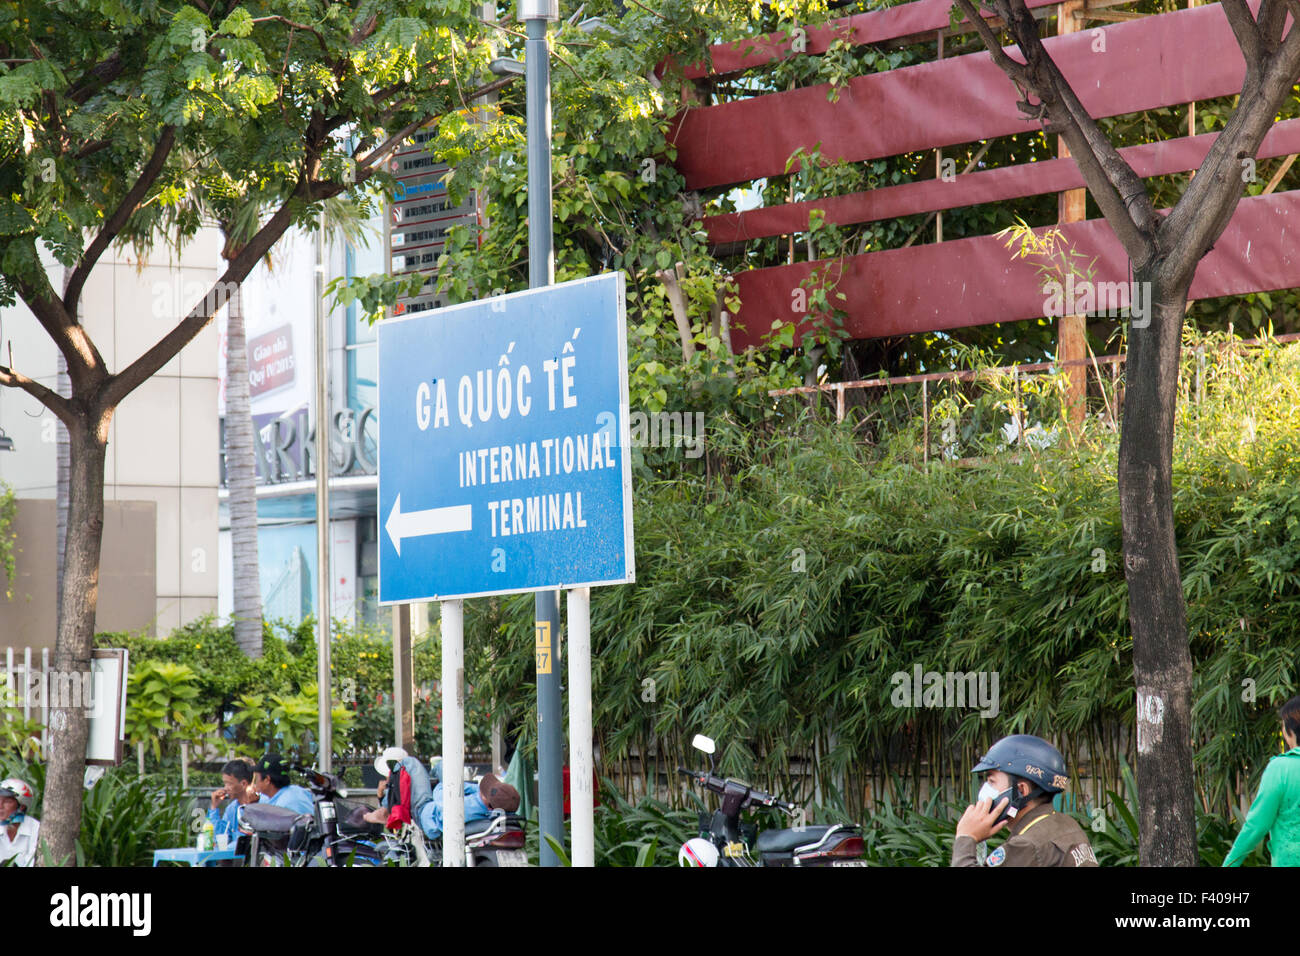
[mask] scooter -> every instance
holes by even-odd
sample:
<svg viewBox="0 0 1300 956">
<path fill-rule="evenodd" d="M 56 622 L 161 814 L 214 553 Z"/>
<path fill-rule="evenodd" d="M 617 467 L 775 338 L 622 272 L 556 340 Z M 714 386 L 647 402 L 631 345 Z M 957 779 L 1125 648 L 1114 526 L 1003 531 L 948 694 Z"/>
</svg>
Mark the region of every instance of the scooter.
<svg viewBox="0 0 1300 956">
<path fill-rule="evenodd" d="M 690 777 L 695 784 L 721 796 L 721 806 L 711 814 L 700 813 L 700 835 L 686 842 L 679 853 L 679 865 L 696 867 L 772 867 L 787 866 L 814 867 L 867 866 L 867 861 L 861 859 L 865 848 L 861 828 L 856 825 L 800 825 L 787 829 L 768 829 L 756 834 L 756 826 L 740 824 L 740 813 L 754 807 L 776 808 L 792 815 L 799 814 L 798 808 L 772 795 L 753 788 L 742 782 L 716 776 L 713 756 L 716 748 L 713 739 L 697 734 L 692 743 L 693 747 L 710 756 L 709 771 L 693 771 L 678 767 L 678 773 Z"/>
<path fill-rule="evenodd" d="M 349 795 L 339 777 L 294 763 L 290 768 L 305 775 L 313 797 L 313 813 L 304 814 L 282 807 L 256 803 L 241 806 L 239 810 L 240 847 L 244 849 L 245 865 L 259 867 L 284 865 L 301 867 L 365 865 L 382 865 L 385 860 L 379 844 L 370 831 L 345 833 L 338 823 L 340 807 L 346 820 L 349 805 L 341 802 Z"/>
<path fill-rule="evenodd" d="M 524 849 L 526 836 L 524 817 L 500 810 L 494 810 L 489 818 L 466 822 L 465 827 L 465 867 L 527 867 L 528 863 Z M 443 853 L 442 839 L 428 839 L 417 823 L 407 823 L 395 831 L 388 831 L 383 834 L 381 851 L 385 860 L 408 866 L 442 867 Z"/>
</svg>

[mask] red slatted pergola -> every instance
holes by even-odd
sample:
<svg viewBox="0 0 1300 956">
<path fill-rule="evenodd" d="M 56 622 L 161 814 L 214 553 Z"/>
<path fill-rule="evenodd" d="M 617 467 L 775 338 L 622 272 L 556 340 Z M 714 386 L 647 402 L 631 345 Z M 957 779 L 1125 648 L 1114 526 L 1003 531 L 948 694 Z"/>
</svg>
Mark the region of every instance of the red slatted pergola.
<svg viewBox="0 0 1300 956">
<path fill-rule="evenodd" d="M 1015 105 L 1019 94 L 985 51 L 851 79 L 833 103 L 823 85 L 686 110 L 675 123 L 676 165 L 692 190 L 726 187 L 784 174 L 790 154 L 819 144 L 824 158 L 854 162 L 978 141 L 1038 129 Z M 813 262 L 739 272 L 740 305 L 732 341 L 737 350 L 760 341 L 777 321 L 800 323 L 792 292 L 816 268 L 830 267 L 847 314 L 846 329 L 854 339 L 927 332 L 1041 317 L 1045 308 L 1040 276 L 1032 262 L 1012 259 L 1002 240 L 989 236 L 861 254 L 835 262 Z M 1105 53 L 1095 52 L 1093 29 L 1047 39 L 1044 43 L 1092 115 L 1104 118 L 1240 93 L 1244 63 L 1220 6 L 1214 4 L 1104 26 Z M 715 246 L 807 231 L 811 209 L 822 209 L 829 223 L 853 224 L 1079 188 L 1084 182 L 1073 159 L 1064 158 L 894 186 L 831 198 L 705 218 L 704 225 Z M 1287 234 L 1300 226 L 1300 190 L 1243 199 L 1227 231 L 1199 267 L 1190 295 L 1199 299 L 1300 286 L 1300 261 Z M 948 25 L 949 0 L 920 0 L 891 9 L 849 17 L 808 32 L 808 53 L 822 52 L 834 38 L 869 44 L 932 33 Z M 1121 152 L 1144 178 L 1197 168 L 1216 134 L 1205 134 L 1127 148 Z M 1096 281 L 1128 283 L 1128 261 L 1103 219 L 1061 225 L 1069 244 L 1096 261 Z M 788 40 L 777 35 L 712 50 L 712 68 L 691 67 L 688 77 L 722 76 L 789 56 Z M 1260 150 L 1260 159 L 1300 153 L 1300 119 L 1276 124 Z M 1029 0 L 1038 14 L 1051 14 L 1054 3 Z"/>
</svg>

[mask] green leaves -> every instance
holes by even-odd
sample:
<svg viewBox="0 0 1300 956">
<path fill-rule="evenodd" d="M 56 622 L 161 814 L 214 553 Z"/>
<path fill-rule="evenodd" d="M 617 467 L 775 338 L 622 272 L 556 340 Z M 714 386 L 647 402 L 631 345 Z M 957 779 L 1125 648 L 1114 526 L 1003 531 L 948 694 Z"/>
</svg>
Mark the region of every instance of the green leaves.
<svg viewBox="0 0 1300 956">
<path fill-rule="evenodd" d="M 18 65 L 0 75 L 0 106 L 19 108 L 26 108 L 34 105 L 43 90 L 59 86 L 66 82 L 63 72 L 55 65 L 44 59 Z"/>
<path fill-rule="evenodd" d="M 223 34 L 239 38 L 247 37 L 253 30 L 253 18 L 246 8 L 240 7 L 232 11 L 221 23 L 218 31 Z"/>
<path fill-rule="evenodd" d="M 204 721 L 193 703 L 199 695 L 197 675 L 188 665 L 164 661 L 144 661 L 133 666 L 128 680 L 126 726 L 128 740 L 132 743 L 145 743 L 153 752 L 156 759 L 160 759 L 168 741 L 197 742 L 216 729 L 216 724 Z"/>
<path fill-rule="evenodd" d="M 132 767 L 112 767 L 84 794 L 81 827 L 77 840 L 77 866 L 150 866 L 155 848 L 193 845 L 192 822 L 202 819 L 202 812 L 191 805 L 178 788 L 163 786 L 148 778 L 138 780 Z"/>
<path fill-rule="evenodd" d="M 172 17 L 164 36 L 167 43 L 177 50 L 202 51 L 206 46 L 213 31 L 209 19 L 196 7 L 187 4 L 180 6 Z"/>
</svg>

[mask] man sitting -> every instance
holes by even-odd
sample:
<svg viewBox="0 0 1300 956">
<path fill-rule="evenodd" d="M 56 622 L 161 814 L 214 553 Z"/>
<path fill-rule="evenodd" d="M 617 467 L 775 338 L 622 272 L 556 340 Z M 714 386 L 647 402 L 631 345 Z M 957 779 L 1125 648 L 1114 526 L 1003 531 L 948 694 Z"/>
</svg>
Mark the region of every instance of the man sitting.
<svg viewBox="0 0 1300 956">
<path fill-rule="evenodd" d="M 218 835 L 225 833 L 232 841 L 238 838 L 238 806 L 257 802 L 260 796 L 252 786 L 253 762 L 246 758 L 236 758 L 224 765 L 221 771 L 222 787 L 213 792 L 207 818 L 214 824 L 214 832 Z M 223 814 L 218 808 L 222 799 L 229 799 Z"/>
<path fill-rule="evenodd" d="M 263 797 L 263 802 L 293 810 L 299 813 L 309 814 L 313 812 L 314 803 L 311 793 L 303 787 L 292 785 L 282 758 L 277 754 L 266 754 L 254 766 L 252 777 L 252 788 Z"/>
</svg>

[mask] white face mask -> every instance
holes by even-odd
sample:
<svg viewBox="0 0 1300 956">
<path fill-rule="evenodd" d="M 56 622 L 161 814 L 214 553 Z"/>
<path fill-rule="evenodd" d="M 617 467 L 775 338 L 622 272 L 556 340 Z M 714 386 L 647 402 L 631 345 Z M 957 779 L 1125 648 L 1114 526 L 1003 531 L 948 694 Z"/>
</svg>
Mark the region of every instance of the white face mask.
<svg viewBox="0 0 1300 956">
<path fill-rule="evenodd" d="M 1016 805 L 1016 799 L 1017 795 L 1014 787 L 1000 791 L 989 781 L 985 781 L 977 794 L 977 802 L 986 799 L 990 800 L 990 809 L 996 808 L 1003 799 L 1008 799 L 1009 803 L 997 819 L 1012 819 L 1016 817 L 1019 809 Z"/>
</svg>

